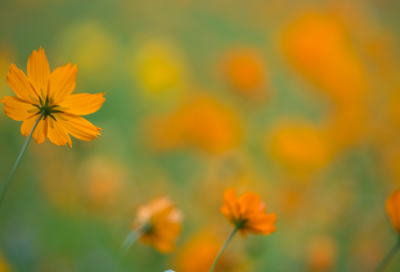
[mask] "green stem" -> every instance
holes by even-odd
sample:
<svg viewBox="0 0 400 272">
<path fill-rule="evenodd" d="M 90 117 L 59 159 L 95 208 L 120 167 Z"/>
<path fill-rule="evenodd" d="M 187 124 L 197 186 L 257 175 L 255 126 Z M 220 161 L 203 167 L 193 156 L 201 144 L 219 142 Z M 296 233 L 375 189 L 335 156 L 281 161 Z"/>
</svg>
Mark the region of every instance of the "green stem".
<svg viewBox="0 0 400 272">
<path fill-rule="evenodd" d="M 381 262 L 375 271 L 378 272 L 383 271 L 387 265 L 388 264 L 395 254 L 400 248 L 400 239 L 399 237 L 397 242 L 392 248 Z"/>
<path fill-rule="evenodd" d="M 13 175 L 20 161 L 29 142 L 32 137 L 32 135 L 39 122 L 43 116 L 44 115 L 44 111 L 42 111 L 39 117 L 35 123 L 19 155 L 14 165 L 8 178 L 0 196 L 0 207 L 2 203 L 6 192 Z"/>
<path fill-rule="evenodd" d="M 123 261 L 127 252 L 134 242 L 135 242 L 141 237 L 143 233 L 138 228 L 134 230 L 133 230 L 127 235 L 122 244 L 122 247 L 120 259 L 117 266 L 115 270 L 115 272 L 117 272 Z"/>
<path fill-rule="evenodd" d="M 209 271 L 209 272 L 213 272 L 222 254 L 240 227 L 236 226 L 232 233 L 230 235 L 225 242 L 221 248 L 214 262 Z"/>
</svg>

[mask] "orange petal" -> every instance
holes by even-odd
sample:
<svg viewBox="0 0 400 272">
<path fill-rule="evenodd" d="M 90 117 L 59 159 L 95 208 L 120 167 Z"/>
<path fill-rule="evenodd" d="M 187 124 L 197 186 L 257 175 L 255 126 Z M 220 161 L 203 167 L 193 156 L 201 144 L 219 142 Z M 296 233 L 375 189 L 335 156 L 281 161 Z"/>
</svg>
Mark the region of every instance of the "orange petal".
<svg viewBox="0 0 400 272">
<path fill-rule="evenodd" d="M 101 135 L 100 131 L 101 129 L 95 126 L 84 118 L 80 116 L 67 113 L 58 113 L 54 115 L 57 121 L 65 132 L 73 136 L 78 139 L 86 141 L 90 141 L 98 137 L 96 135 Z"/>
<path fill-rule="evenodd" d="M 26 120 L 36 114 L 34 111 L 36 109 L 38 113 L 39 109 L 34 106 L 30 103 L 27 102 L 23 99 L 16 97 L 11 96 L 7 96 L 0 100 L 0 102 L 4 103 L 6 107 L 4 108 L 6 115 L 14 120 L 18 121 L 22 121 Z"/>
<path fill-rule="evenodd" d="M 66 112 L 78 115 L 85 115 L 90 114 L 97 111 L 101 107 L 105 100 L 104 95 L 106 93 L 90 94 L 84 93 L 72 95 L 67 98 L 58 104 L 60 107 L 67 108 Z"/>
<path fill-rule="evenodd" d="M 48 125 L 48 118 L 50 117 L 47 117 L 46 120 L 40 120 L 38 124 L 33 133 L 32 137 L 35 138 L 36 142 L 37 143 L 39 144 L 44 142 L 47 137 Z"/>
<path fill-rule="evenodd" d="M 25 120 L 21 126 L 21 132 L 23 136 L 27 137 L 30 133 L 36 121 L 39 116 L 40 115 L 36 115 L 31 117 L 30 118 Z"/>
<path fill-rule="evenodd" d="M 32 99 L 37 97 L 37 94 L 24 72 L 19 69 L 13 64 L 9 67 L 10 72 L 8 73 L 7 74 L 7 82 L 14 92 L 18 97 L 23 99 L 27 102 L 31 101 Z"/>
<path fill-rule="evenodd" d="M 395 230 L 399 233 L 400 233 L 400 191 L 399 189 L 395 189 L 388 198 L 386 202 L 386 210 L 390 220 Z"/>
<path fill-rule="evenodd" d="M 277 219 L 277 217 L 275 213 L 267 214 L 261 213 L 251 219 L 247 222 L 246 227 L 249 231 L 251 231 L 255 233 L 259 233 L 265 235 L 267 235 L 275 231 L 276 229 L 275 225 L 274 225 Z"/>
<path fill-rule="evenodd" d="M 261 202 L 260 196 L 257 194 L 253 192 L 247 192 L 240 196 L 238 201 L 239 203 L 240 209 L 240 213 L 243 217 L 244 218 L 249 219 L 260 212 Z"/>
<path fill-rule="evenodd" d="M 240 213 L 238 201 L 236 191 L 234 188 L 229 188 L 225 191 L 224 196 L 224 203 L 221 209 L 221 212 L 230 220 L 238 219 L 240 217 Z"/>
<path fill-rule="evenodd" d="M 47 135 L 50 141 L 55 144 L 59 146 L 64 146 L 67 142 L 71 148 L 72 147 L 72 143 L 70 138 L 68 134 L 64 132 L 64 130 L 60 127 L 59 123 L 51 118 L 47 117 L 49 118 L 49 125 L 47 133 Z"/>
<path fill-rule="evenodd" d="M 27 71 L 28 77 L 30 81 L 34 87 L 37 93 L 44 98 L 48 93 L 48 87 L 50 75 L 50 71 L 49 64 L 43 48 L 39 48 L 38 52 L 34 50 L 28 60 Z"/>
<path fill-rule="evenodd" d="M 50 77 L 49 88 L 49 95 L 53 102 L 53 104 L 57 104 L 61 102 L 69 96 L 74 91 L 76 83 L 76 77 L 78 70 L 76 65 L 71 66 L 71 63 L 66 65 L 58 68 L 53 71 Z"/>
</svg>

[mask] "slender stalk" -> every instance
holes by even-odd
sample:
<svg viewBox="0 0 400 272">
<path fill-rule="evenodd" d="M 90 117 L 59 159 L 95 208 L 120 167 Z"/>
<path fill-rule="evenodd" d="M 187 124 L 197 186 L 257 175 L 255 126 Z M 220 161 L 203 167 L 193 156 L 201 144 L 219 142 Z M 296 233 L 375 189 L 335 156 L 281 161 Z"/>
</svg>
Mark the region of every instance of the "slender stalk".
<svg viewBox="0 0 400 272">
<path fill-rule="evenodd" d="M 117 266 L 115 270 L 115 272 L 117 272 L 119 269 L 124 259 L 127 252 L 134 242 L 135 242 L 142 236 L 143 232 L 139 230 L 139 228 L 138 228 L 134 230 L 133 230 L 127 235 L 122 244 L 122 248 L 120 258 Z"/>
<path fill-rule="evenodd" d="M 209 272 L 213 272 L 222 254 L 232 239 L 238 230 L 240 228 L 237 226 L 230 235 L 222 246 L 214 262 L 209 271 Z"/>
<path fill-rule="evenodd" d="M 39 122 L 43 116 L 45 112 L 43 110 L 35 123 L 19 155 L 14 165 L 3 189 L 0 196 L 0 207 L 2 203 L 6 192 L 13 175 L 20 161 L 29 142 L 32 137 L 32 135 Z"/>
<path fill-rule="evenodd" d="M 375 272 L 379 272 L 384 270 L 387 265 L 393 257 L 395 254 L 400 248 L 400 238 L 398 238 L 397 242 L 392 248 L 381 262 L 375 271 Z"/>
</svg>

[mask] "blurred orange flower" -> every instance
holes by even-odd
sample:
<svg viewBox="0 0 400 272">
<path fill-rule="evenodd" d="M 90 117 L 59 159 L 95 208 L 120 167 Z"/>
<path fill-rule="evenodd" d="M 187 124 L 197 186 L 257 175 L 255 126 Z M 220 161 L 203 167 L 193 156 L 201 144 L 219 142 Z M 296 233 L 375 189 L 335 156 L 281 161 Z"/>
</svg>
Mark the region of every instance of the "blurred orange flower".
<svg viewBox="0 0 400 272">
<path fill-rule="evenodd" d="M 392 225 L 395 230 L 400 234 L 400 191 L 397 187 L 390 195 L 387 199 L 386 204 L 386 210 Z"/>
<path fill-rule="evenodd" d="M 213 153 L 220 153 L 236 147 L 239 143 L 242 137 L 242 132 L 238 118 L 232 110 L 226 107 L 216 100 L 207 96 L 199 96 L 183 105 L 174 113 L 169 116 L 160 118 L 152 121 L 150 125 L 150 130 L 148 134 L 152 146 L 161 149 L 166 149 L 186 144 L 200 148 Z"/>
<path fill-rule="evenodd" d="M 224 63 L 224 70 L 227 78 L 236 91 L 250 98 L 263 98 L 265 95 L 266 76 L 266 72 L 260 57 L 254 50 L 248 49 L 242 49 L 233 51 L 228 55 Z"/>
<path fill-rule="evenodd" d="M 350 102 L 359 103 L 360 98 L 364 97 L 367 91 L 368 86 L 366 72 L 363 64 L 358 56 L 346 26 L 339 16 L 334 14 L 318 12 L 310 12 L 301 16 L 290 25 L 285 31 L 283 37 L 283 51 L 293 66 L 307 78 L 323 90 L 334 102 L 341 102 L 345 101 Z"/>
<path fill-rule="evenodd" d="M 177 268 L 176 271 L 206 272 L 208 272 L 220 248 L 221 243 L 218 237 L 205 232 L 199 234 L 189 241 L 189 243 L 183 247 L 181 251 L 178 255 L 176 261 Z M 226 272 L 241 271 L 238 260 L 239 256 L 233 255 L 228 251 L 222 255 L 216 267 L 215 271 Z"/>
<path fill-rule="evenodd" d="M 137 220 L 132 224 L 132 228 L 138 230 L 141 235 L 139 239 L 143 242 L 154 247 L 161 252 L 170 252 L 174 250 L 175 246 L 175 241 L 180 233 L 181 229 L 182 213 L 173 204 L 168 197 L 160 197 L 153 200 L 148 204 L 139 208 L 137 214 Z"/>
<path fill-rule="evenodd" d="M 273 157 L 277 159 L 279 162 L 298 173 L 309 173 L 327 164 L 333 156 L 333 150 L 330 144 L 329 137 L 322 130 L 315 126 L 306 122 L 286 122 L 278 125 L 272 133 L 270 141 L 267 145 L 271 152 Z"/>
<path fill-rule="evenodd" d="M 249 232 L 257 234 L 268 235 L 276 231 L 275 223 L 277 219 L 276 213 L 266 214 L 266 206 L 262 203 L 259 195 L 253 192 L 246 192 L 238 198 L 235 188 L 228 188 L 224 194 L 224 203 L 220 211 L 240 230 L 242 235 L 245 236 Z"/>
<path fill-rule="evenodd" d="M 337 246 L 334 240 L 328 236 L 318 236 L 313 239 L 309 245 L 308 252 L 308 260 L 310 271 L 320 272 L 325 271 L 330 271 L 334 268 L 337 258 Z"/>
<path fill-rule="evenodd" d="M 71 95 L 75 87 L 76 74 L 78 70 L 76 65 L 71 66 L 71 63 L 56 69 L 51 73 L 44 49 L 40 48 L 37 53 L 35 49 L 29 58 L 27 68 L 27 75 L 13 64 L 10 67 L 10 73 L 7 73 L 7 82 L 17 96 L 18 97 L 6 96 L 1 100 L 5 105 L 4 109 L 7 116 L 17 121 L 24 121 L 21 127 L 22 135 L 28 136 L 38 119 L 43 115 L 43 119 L 39 121 L 33 135 L 37 143 L 43 143 L 47 137 L 56 145 L 65 145 L 67 142 L 71 148 L 73 146 L 69 134 L 80 140 L 90 141 L 96 138 L 100 133 L 101 129 L 95 126 L 85 119 L 80 116 L 89 114 L 98 110 L 105 100 L 104 93 L 96 94 L 79 94 Z"/>
</svg>

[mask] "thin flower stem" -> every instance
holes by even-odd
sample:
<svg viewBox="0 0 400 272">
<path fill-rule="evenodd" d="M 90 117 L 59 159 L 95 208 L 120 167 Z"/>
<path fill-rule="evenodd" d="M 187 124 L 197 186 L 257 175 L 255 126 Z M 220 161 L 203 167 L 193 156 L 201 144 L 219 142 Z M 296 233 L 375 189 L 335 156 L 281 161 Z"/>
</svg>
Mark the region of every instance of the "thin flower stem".
<svg viewBox="0 0 400 272">
<path fill-rule="evenodd" d="M 127 235 L 122 244 L 122 248 L 120 258 L 117 266 L 115 270 L 115 272 L 117 272 L 119 269 L 124 259 L 127 252 L 134 242 L 135 242 L 142 236 L 143 232 L 138 228 L 134 230 L 133 230 Z"/>
<path fill-rule="evenodd" d="M 232 233 L 230 235 L 225 242 L 221 248 L 214 262 L 209 271 L 209 272 L 213 272 L 222 254 L 240 227 L 236 226 Z"/>
<path fill-rule="evenodd" d="M 400 238 L 398 238 L 397 242 L 392 248 L 381 262 L 375 271 L 376 272 L 380 272 L 384 270 L 387 265 L 393 257 L 395 254 L 400 248 Z"/>
<path fill-rule="evenodd" d="M 10 174 L 2 191 L 0 197 L 0 207 L 2 203 L 6 192 L 13 175 L 20 161 L 29 142 L 32 137 L 32 135 L 39 122 L 45 113 L 46 112 L 42 111 L 39 117 L 35 123 L 19 155 L 12 169 Z"/>
</svg>

